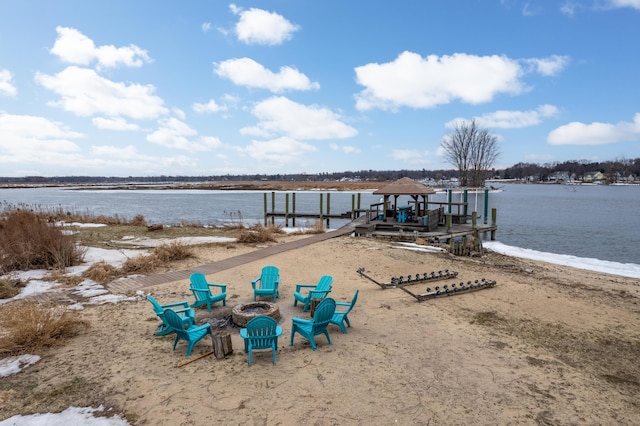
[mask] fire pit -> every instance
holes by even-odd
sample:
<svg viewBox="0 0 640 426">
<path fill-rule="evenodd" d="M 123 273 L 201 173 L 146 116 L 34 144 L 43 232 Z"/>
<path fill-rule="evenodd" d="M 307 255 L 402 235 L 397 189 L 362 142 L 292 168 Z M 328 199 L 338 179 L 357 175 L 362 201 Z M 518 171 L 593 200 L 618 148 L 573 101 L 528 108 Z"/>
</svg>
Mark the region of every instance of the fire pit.
<svg viewBox="0 0 640 426">
<path fill-rule="evenodd" d="M 236 305 L 232 310 L 232 319 L 233 323 L 240 327 L 246 327 L 246 325 L 249 321 L 257 316 L 268 316 L 277 321 L 280 319 L 280 314 L 278 306 L 276 304 L 267 302 L 251 302 L 253 303 L 248 303 Z"/>
</svg>

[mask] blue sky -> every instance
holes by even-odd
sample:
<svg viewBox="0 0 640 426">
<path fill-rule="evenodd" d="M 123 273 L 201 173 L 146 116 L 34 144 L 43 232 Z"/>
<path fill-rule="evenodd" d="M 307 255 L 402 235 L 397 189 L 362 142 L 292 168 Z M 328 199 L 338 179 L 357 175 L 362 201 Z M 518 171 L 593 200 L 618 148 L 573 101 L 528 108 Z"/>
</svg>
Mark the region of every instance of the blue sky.
<svg viewBox="0 0 640 426">
<path fill-rule="evenodd" d="M 500 154 L 496 168 L 507 167 L 519 162 L 548 163 L 569 160 L 609 160 L 640 158 L 640 0 L 467 0 L 453 1 L 267 0 L 250 2 L 139 0 L 67 0 L 53 1 L 13 0 L 0 3 L 0 176 L 29 176 L 96 175 L 119 176 L 311 173 L 340 171 L 454 168 L 443 157 L 439 144 L 457 122 L 475 119 L 498 138 Z"/>
</svg>

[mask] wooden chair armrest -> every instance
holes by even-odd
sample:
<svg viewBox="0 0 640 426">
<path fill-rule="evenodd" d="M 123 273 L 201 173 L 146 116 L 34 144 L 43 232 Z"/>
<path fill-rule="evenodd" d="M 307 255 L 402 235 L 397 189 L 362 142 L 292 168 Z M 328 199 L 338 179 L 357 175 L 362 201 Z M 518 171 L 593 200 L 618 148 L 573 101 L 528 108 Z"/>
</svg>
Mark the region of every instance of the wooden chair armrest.
<svg viewBox="0 0 640 426">
<path fill-rule="evenodd" d="M 214 283 L 212 284 L 208 284 L 209 287 L 217 287 L 223 289 L 223 291 L 226 291 L 227 284 L 224 284 Z"/>
<path fill-rule="evenodd" d="M 336 302 L 336 306 L 341 306 L 348 307 L 352 304 L 348 302 Z"/>
</svg>

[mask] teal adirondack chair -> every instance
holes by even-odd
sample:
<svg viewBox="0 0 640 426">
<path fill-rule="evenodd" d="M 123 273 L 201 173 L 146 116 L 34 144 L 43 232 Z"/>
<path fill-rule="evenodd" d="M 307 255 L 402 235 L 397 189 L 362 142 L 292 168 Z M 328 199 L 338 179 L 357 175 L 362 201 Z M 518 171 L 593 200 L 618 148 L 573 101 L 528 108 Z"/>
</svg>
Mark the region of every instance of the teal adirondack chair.
<svg viewBox="0 0 640 426">
<path fill-rule="evenodd" d="M 212 348 L 213 346 L 213 336 L 209 322 L 199 326 L 191 326 L 185 329 L 181 319 L 178 314 L 170 309 L 165 309 L 164 313 L 165 319 L 170 328 L 176 333 L 176 336 L 173 347 L 174 351 L 179 340 L 185 340 L 188 344 L 186 356 L 190 356 L 193 348 L 195 344 L 207 335 L 210 335 L 212 340 Z"/>
<path fill-rule="evenodd" d="M 327 338 L 329 344 L 332 344 L 327 328 L 328 325 L 334 314 L 336 306 L 336 302 L 331 298 L 325 298 L 320 302 L 316 308 L 312 319 L 292 318 L 292 327 L 290 345 L 293 345 L 295 332 L 310 341 L 313 351 L 316 351 L 315 335 L 324 334 Z"/>
<path fill-rule="evenodd" d="M 325 275 L 320 278 L 318 284 L 296 284 L 296 289 L 294 293 L 294 306 L 296 306 L 299 301 L 304 304 L 303 311 L 308 311 L 312 299 L 324 299 L 331 292 L 333 279 L 331 276 Z M 303 293 L 304 289 L 308 289 L 307 294 Z"/>
<path fill-rule="evenodd" d="M 261 277 L 252 280 L 252 286 L 254 294 L 254 302 L 258 296 L 263 297 L 273 297 L 275 304 L 277 296 L 279 298 L 279 285 L 280 281 L 279 270 L 276 266 L 266 266 L 262 268 Z"/>
<path fill-rule="evenodd" d="M 184 301 L 160 305 L 151 295 L 147 295 L 147 299 L 152 305 L 155 313 L 161 319 L 162 323 L 158 325 L 158 329 L 155 334 L 157 336 L 162 336 L 173 332 L 167 323 L 164 316 L 164 309 L 170 309 L 177 313 L 182 321 L 183 327 L 190 326 L 195 324 L 195 312 L 189 306 L 187 301 Z"/>
<path fill-rule="evenodd" d="M 212 284 L 208 283 L 204 274 L 199 272 L 191 274 L 190 279 L 191 284 L 190 289 L 193 293 L 196 301 L 190 306 L 193 308 L 206 305 L 209 312 L 211 311 L 211 305 L 221 300 L 224 306 L 226 306 L 226 284 Z M 220 293 L 213 294 L 210 288 L 216 288 L 220 289 Z"/>
<path fill-rule="evenodd" d="M 244 350 L 248 355 L 248 364 L 252 365 L 252 350 L 272 349 L 273 364 L 276 364 L 276 354 L 278 342 L 278 337 L 282 335 L 282 327 L 278 326 L 276 320 L 267 316 L 257 316 L 249 321 L 246 328 L 240 329 L 240 335 L 244 340 Z"/>
<path fill-rule="evenodd" d="M 349 322 L 348 315 L 353 308 L 357 300 L 359 290 L 356 290 L 353 297 L 352 301 L 350 303 L 346 302 L 336 302 L 336 307 L 346 307 L 346 310 L 336 310 L 330 322 L 331 323 L 339 326 L 344 334 L 348 333 L 345 326 L 345 322 L 347 327 L 351 327 Z"/>
</svg>

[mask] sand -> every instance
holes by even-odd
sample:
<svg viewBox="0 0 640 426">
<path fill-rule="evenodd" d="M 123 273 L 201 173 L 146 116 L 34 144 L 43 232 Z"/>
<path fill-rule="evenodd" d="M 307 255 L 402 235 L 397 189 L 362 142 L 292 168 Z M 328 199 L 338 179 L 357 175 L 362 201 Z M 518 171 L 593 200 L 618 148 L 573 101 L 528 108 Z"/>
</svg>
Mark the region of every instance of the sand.
<svg viewBox="0 0 640 426">
<path fill-rule="evenodd" d="M 91 322 L 92 328 L 59 347 L 45 351 L 40 362 L 5 381 L 0 390 L 0 420 L 17 413 L 60 411 L 69 406 L 105 406 L 137 425 L 276 424 L 355 425 L 420 424 L 637 424 L 640 418 L 640 309 L 638 280 L 492 254 L 479 258 L 453 257 L 445 253 L 426 253 L 400 249 L 392 242 L 364 238 L 340 237 L 280 254 L 208 276 L 210 282 L 228 283 L 227 307 L 197 308 L 197 323 L 229 315 L 233 306 L 254 300 L 250 283 L 265 265 L 276 265 L 281 271 L 280 324 L 285 331 L 279 341 L 276 366 L 272 363 L 270 350 L 254 352 L 254 365 L 249 366 L 237 328 L 225 327 L 232 337 L 233 354 L 222 360 L 210 355 L 183 366 L 187 346 L 182 342 L 172 352 L 173 336 L 154 337 L 158 322 L 147 300 L 87 307 L 78 314 Z M 335 278 L 331 298 L 349 302 L 357 288 L 360 296 L 350 316 L 352 326 L 345 335 L 335 326 L 330 326 L 332 345 L 322 336 L 317 337 L 317 352 L 299 335 L 290 346 L 291 317 L 309 318 L 293 301 L 295 283 L 314 283 L 325 273 Z M 457 279 L 444 280 L 440 285 L 484 278 L 498 282 L 494 288 L 419 302 L 399 289 L 383 289 L 356 272 L 360 268 L 380 282 L 390 282 L 390 277 L 449 269 L 460 273 Z M 193 299 L 185 280 L 142 289 L 162 303 Z M 234 255 L 236 250 L 216 245 L 198 251 L 200 257 L 186 266 Z M 198 342 L 190 359 L 212 350 L 210 339 Z M 411 289 L 421 293 L 427 285 L 417 285 Z"/>
</svg>

